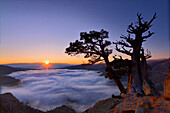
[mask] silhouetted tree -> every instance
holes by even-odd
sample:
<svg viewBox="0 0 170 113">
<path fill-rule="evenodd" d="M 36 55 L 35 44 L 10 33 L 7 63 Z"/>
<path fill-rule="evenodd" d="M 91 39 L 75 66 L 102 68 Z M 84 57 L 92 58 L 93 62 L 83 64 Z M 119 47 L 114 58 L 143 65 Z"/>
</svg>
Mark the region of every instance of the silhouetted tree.
<svg viewBox="0 0 170 113">
<path fill-rule="evenodd" d="M 67 50 L 64 52 L 70 55 L 85 54 L 84 58 L 90 58 L 89 63 L 92 64 L 93 64 L 100 61 L 105 61 L 107 69 L 111 71 L 108 71 L 109 74 L 107 75 L 113 75 L 110 79 L 113 79 L 117 85 L 120 91 L 123 92 L 125 90 L 123 85 L 120 80 L 120 78 L 119 76 L 115 76 L 110 73 L 114 71 L 113 70 L 110 61 L 109 63 L 109 58 L 108 58 L 111 53 L 112 53 L 112 49 L 109 49 L 108 47 L 111 43 L 111 42 L 105 39 L 110 38 L 108 37 L 108 32 L 102 29 L 100 32 L 94 31 L 90 31 L 89 33 L 85 32 L 81 32 L 80 35 L 80 40 L 76 40 L 75 42 L 71 42 L 69 47 L 65 49 Z"/>
<path fill-rule="evenodd" d="M 125 93 L 130 94 L 129 89 L 130 91 L 131 79 L 131 75 L 132 65 L 132 61 L 127 59 L 122 59 L 122 58 L 123 57 L 119 56 L 120 58 L 117 58 L 116 55 L 112 57 L 114 58 L 113 61 L 110 63 L 112 67 L 112 70 L 107 69 L 107 66 L 105 70 L 107 72 L 107 76 L 105 77 L 109 77 L 107 78 L 112 79 L 112 77 L 116 77 L 115 76 L 119 78 L 121 78 L 123 76 L 128 76 L 128 82 L 127 80 L 128 84 L 126 91 L 125 89 L 123 93 Z"/>
<path fill-rule="evenodd" d="M 148 72 L 146 59 L 150 58 L 151 57 L 151 53 L 149 52 L 148 51 L 146 55 L 144 52 L 144 49 L 142 48 L 142 44 L 147 38 L 151 37 L 154 33 L 155 32 L 150 32 L 149 29 L 152 25 L 151 24 L 156 17 L 156 12 L 150 21 L 149 22 L 142 20 L 144 19 L 140 16 L 142 15 L 138 13 L 137 16 L 137 22 L 134 27 L 133 23 L 132 23 L 128 26 L 127 33 L 128 31 L 128 36 L 121 35 L 123 36 L 119 37 L 123 39 L 123 40 L 115 42 L 112 43 L 116 45 L 116 49 L 117 51 L 125 54 L 131 56 L 132 62 L 132 76 L 130 90 L 131 94 L 136 94 L 134 93 L 141 94 L 158 94 L 149 80 L 148 77 Z M 146 33 L 148 30 L 148 34 L 147 35 L 144 35 L 144 33 L 147 34 Z"/>
</svg>

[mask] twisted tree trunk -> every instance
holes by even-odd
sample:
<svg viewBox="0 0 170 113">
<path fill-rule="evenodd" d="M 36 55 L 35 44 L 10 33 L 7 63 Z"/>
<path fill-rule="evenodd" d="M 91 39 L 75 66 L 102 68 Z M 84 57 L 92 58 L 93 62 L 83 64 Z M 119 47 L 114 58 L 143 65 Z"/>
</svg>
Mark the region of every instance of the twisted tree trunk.
<svg viewBox="0 0 170 113">
<path fill-rule="evenodd" d="M 121 81 L 119 80 L 121 79 L 113 79 L 118 87 L 121 93 L 122 93 L 126 90 L 125 89 Z M 111 70 L 112 70 L 112 66 L 111 66 L 109 61 L 108 58 L 109 57 L 104 57 L 104 59 L 106 63 L 107 68 Z"/>
<path fill-rule="evenodd" d="M 149 79 L 149 75 L 147 63 L 146 58 L 144 55 L 144 51 L 141 58 L 141 70 L 142 84 L 143 91 L 145 95 L 151 95 L 160 96 L 160 94 L 154 87 L 152 83 Z"/>
<path fill-rule="evenodd" d="M 152 25 L 152 21 L 156 18 L 156 12 L 150 21 L 144 21 L 140 14 L 138 12 L 137 16 L 138 18 L 135 26 L 132 22 L 128 27 L 127 32 L 128 32 L 128 36 L 121 35 L 123 36 L 119 37 L 125 39 L 123 40 L 115 42 L 112 43 L 116 44 L 116 49 L 117 51 L 131 56 L 132 62 L 132 77 L 131 82 L 128 82 L 129 84 L 132 83 L 130 88 L 130 92 L 133 96 L 135 93 L 140 94 L 155 94 L 155 92 L 153 88 L 152 87 L 151 83 L 148 78 L 148 73 L 146 59 L 144 55 L 144 53 L 142 59 L 141 56 L 142 44 L 147 38 L 151 37 L 154 33 L 155 32 L 150 32 L 149 29 Z M 118 44 L 119 46 L 120 44 L 122 49 L 118 48 Z M 136 36 L 135 37 L 131 36 L 131 34 Z M 148 32 L 145 36 L 146 31 L 148 31 Z M 133 52 L 130 51 L 133 50 Z M 144 33 L 144 37 L 143 35 Z M 130 49 L 127 49 L 128 48 Z"/>
<path fill-rule="evenodd" d="M 160 96 L 160 93 L 156 91 L 156 90 L 152 84 L 152 83 L 149 79 L 148 67 L 147 66 L 146 56 L 144 56 L 144 51 L 142 48 L 140 51 L 142 50 L 142 54 L 136 52 L 135 51 L 135 50 L 138 51 L 135 49 L 139 49 L 137 48 L 138 47 L 134 48 L 134 52 L 132 58 L 132 78 L 134 78 L 130 80 L 133 80 L 132 83 L 130 90 L 131 88 L 131 94 L 134 95 L 135 93 L 147 95 L 151 95 Z M 136 56 L 135 52 L 136 53 L 138 54 Z M 150 55 L 149 57 L 151 57 Z"/>
<path fill-rule="evenodd" d="M 128 86 L 127 84 L 126 94 L 131 94 L 130 87 L 131 89 L 132 80 L 133 82 L 132 78 L 132 74 L 129 74 L 128 72 L 128 84 L 127 82 Z"/>
<path fill-rule="evenodd" d="M 143 94 L 142 87 L 142 80 L 141 76 L 140 61 L 140 52 L 142 43 L 141 41 L 137 41 L 139 42 L 137 43 L 133 46 L 133 53 L 131 57 L 132 57 L 132 77 L 133 79 L 131 87 L 131 93 L 132 95 L 136 93 L 141 94 Z"/>
</svg>

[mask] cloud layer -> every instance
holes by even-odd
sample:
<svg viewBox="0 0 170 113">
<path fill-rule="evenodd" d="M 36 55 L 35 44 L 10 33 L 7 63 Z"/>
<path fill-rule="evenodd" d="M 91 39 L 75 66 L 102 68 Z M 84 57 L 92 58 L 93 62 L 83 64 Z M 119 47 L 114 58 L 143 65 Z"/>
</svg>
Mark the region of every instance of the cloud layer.
<svg viewBox="0 0 170 113">
<path fill-rule="evenodd" d="M 13 93 L 19 100 L 23 102 L 28 104 L 34 108 L 36 108 L 45 111 L 53 109 L 58 106 L 60 106 L 64 104 L 69 106 L 76 110 L 76 111 L 81 112 L 87 109 L 99 100 L 111 97 L 112 94 L 118 94 L 120 93 L 116 86 L 114 86 L 110 80 L 106 79 L 98 73 L 96 71 L 78 70 L 58 69 L 54 69 L 56 70 L 32 70 L 20 72 L 16 72 L 9 75 L 10 76 L 14 77 L 21 80 L 23 83 L 20 85 L 16 87 L 12 88 L 3 87 L 2 89 L 2 93 L 9 92 Z"/>
</svg>

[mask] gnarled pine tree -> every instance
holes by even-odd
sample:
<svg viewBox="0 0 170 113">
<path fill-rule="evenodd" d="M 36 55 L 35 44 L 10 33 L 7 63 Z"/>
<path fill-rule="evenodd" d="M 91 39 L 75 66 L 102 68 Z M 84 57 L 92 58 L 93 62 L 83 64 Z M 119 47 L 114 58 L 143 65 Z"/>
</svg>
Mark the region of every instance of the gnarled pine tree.
<svg viewBox="0 0 170 113">
<path fill-rule="evenodd" d="M 134 26 L 132 22 L 128 27 L 127 32 L 128 32 L 128 36 L 121 35 L 123 36 L 119 37 L 123 39 L 123 40 L 115 42 L 112 43 L 116 45 L 116 49 L 117 51 L 131 56 L 132 64 L 132 77 L 131 81 L 130 92 L 132 95 L 136 93 L 139 94 L 146 94 L 146 95 L 150 94 L 154 94 L 154 95 L 158 94 L 151 83 L 148 78 L 148 72 L 146 59 L 151 57 L 151 55 L 149 52 L 146 54 L 144 54 L 144 49 L 142 48 L 142 44 L 147 38 L 151 37 L 154 33 L 155 32 L 150 32 L 149 30 L 152 25 L 151 24 L 156 17 L 156 12 L 149 22 L 143 20 L 143 19 L 141 16 L 141 14 L 137 14 L 137 22 L 135 26 Z M 147 32 L 148 30 L 148 34 L 146 35 L 143 34 Z M 134 37 L 131 36 L 134 35 Z M 121 45 L 121 49 L 120 47 Z"/>
<path fill-rule="evenodd" d="M 100 61 L 105 61 L 107 69 L 112 70 L 112 67 L 109 61 L 109 56 L 112 52 L 112 49 L 109 49 L 108 47 L 111 43 L 111 42 L 105 39 L 109 38 L 108 36 L 108 32 L 102 29 L 100 32 L 94 31 L 90 31 L 89 33 L 85 32 L 81 32 L 80 35 L 80 40 L 76 40 L 75 42 L 71 42 L 69 47 L 65 49 L 67 50 L 64 52 L 70 55 L 85 54 L 84 58 L 92 58 L 89 61 L 90 64 L 93 64 Z M 118 87 L 121 92 L 123 92 L 125 89 L 122 83 L 121 82 L 119 77 L 115 76 L 113 76 L 112 79 L 114 80 Z"/>
<path fill-rule="evenodd" d="M 116 55 L 112 57 L 114 58 L 113 61 L 109 64 L 111 64 L 112 67 L 113 65 L 113 69 L 110 71 L 113 71 L 109 73 L 107 72 L 111 70 L 108 70 L 106 67 L 107 76 L 105 77 L 109 77 L 107 78 L 112 79 L 112 77 L 116 76 L 121 78 L 123 76 L 127 76 L 128 78 L 128 82 L 127 80 L 128 84 L 126 91 L 125 89 L 123 93 L 130 94 L 129 90 L 131 85 L 131 79 L 132 61 L 127 59 L 122 59 L 122 58 L 123 57 L 119 56 L 120 58 L 117 58 Z"/>
</svg>

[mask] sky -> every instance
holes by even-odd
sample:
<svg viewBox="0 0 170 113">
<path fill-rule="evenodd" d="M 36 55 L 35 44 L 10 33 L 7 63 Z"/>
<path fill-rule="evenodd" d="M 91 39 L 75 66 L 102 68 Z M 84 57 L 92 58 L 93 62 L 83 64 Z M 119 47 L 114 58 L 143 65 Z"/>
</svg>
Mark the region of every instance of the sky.
<svg viewBox="0 0 170 113">
<path fill-rule="evenodd" d="M 80 55 L 76 56 L 70 56 L 65 54 L 65 50 L 69 45 L 69 43 L 75 41 L 76 39 L 80 39 L 80 32 L 88 32 L 92 30 L 100 31 L 102 29 L 109 31 L 109 40 L 113 42 L 113 41 L 120 40 L 120 34 L 127 35 L 126 31 L 128 26 L 132 22 L 136 22 L 137 18 L 137 12 L 142 13 L 142 17 L 147 21 L 151 19 L 155 12 L 157 13 L 157 18 L 154 20 L 153 25 L 150 30 L 156 33 L 151 37 L 143 44 L 144 48 L 150 50 L 152 54 L 152 59 L 165 58 L 169 58 L 170 53 L 169 46 L 170 41 L 169 36 L 169 9 L 169 0 L 1 0 L 1 23 L 0 60 L 0 64 L 15 63 L 24 63 L 43 62 L 47 60 L 53 63 L 63 63 L 78 64 L 85 63 L 87 60 Z M 113 53 L 111 57 L 116 54 L 118 55 L 122 55 L 115 50 L 115 45 L 110 45 L 113 49 Z M 129 57 L 123 54 L 123 58 L 127 58 Z"/>
</svg>

